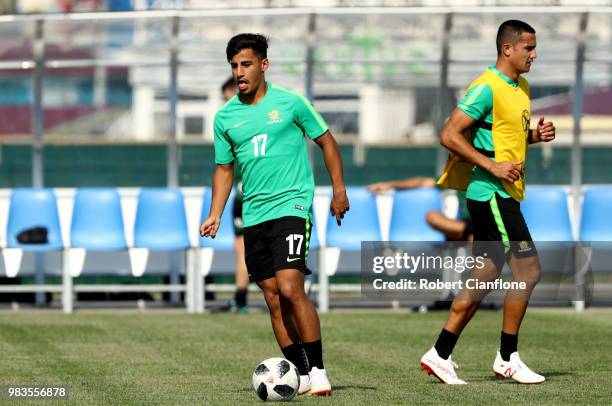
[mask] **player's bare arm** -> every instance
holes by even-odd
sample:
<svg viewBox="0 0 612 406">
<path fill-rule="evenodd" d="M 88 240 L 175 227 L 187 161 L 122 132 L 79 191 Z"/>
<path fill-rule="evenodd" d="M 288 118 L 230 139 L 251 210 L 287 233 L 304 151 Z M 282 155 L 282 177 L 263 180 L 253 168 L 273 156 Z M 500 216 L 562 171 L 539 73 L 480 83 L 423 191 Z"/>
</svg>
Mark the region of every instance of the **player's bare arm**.
<svg viewBox="0 0 612 406">
<path fill-rule="evenodd" d="M 544 121 L 544 117 L 540 117 L 536 128 L 530 130 L 529 139 L 530 144 L 541 142 L 549 142 L 555 139 L 556 134 L 556 130 L 553 123 Z"/>
<path fill-rule="evenodd" d="M 378 193 L 393 189 L 410 189 L 430 187 L 434 187 L 436 183 L 436 179 L 429 177 L 414 177 L 405 179 L 379 182 L 372 184 L 368 186 L 368 191 L 374 193 Z"/>
<path fill-rule="evenodd" d="M 495 162 L 479 152 L 466 140 L 463 134 L 475 124 L 475 120 L 459 109 L 455 108 L 443 129 L 439 143 L 452 152 L 462 157 L 467 161 L 484 169 L 491 173 L 498 178 L 513 182 L 517 180 L 521 177 L 521 170 L 523 162 Z"/>
<path fill-rule="evenodd" d="M 336 217 L 337 224 L 340 225 L 345 213 L 349 210 L 349 202 L 346 193 L 346 187 L 343 178 L 343 172 L 342 161 L 338 145 L 336 141 L 330 132 L 326 131 L 323 135 L 314 140 L 322 150 L 325 163 L 332 182 L 333 196 L 330 206 L 330 211 L 332 215 Z"/>
<path fill-rule="evenodd" d="M 230 194 L 233 183 L 233 162 L 228 164 L 217 164 L 212 181 L 212 199 L 211 206 L 208 218 L 200 225 L 200 235 L 204 237 L 210 237 L 215 238 L 220 225 L 220 221 L 225 205 Z"/>
</svg>

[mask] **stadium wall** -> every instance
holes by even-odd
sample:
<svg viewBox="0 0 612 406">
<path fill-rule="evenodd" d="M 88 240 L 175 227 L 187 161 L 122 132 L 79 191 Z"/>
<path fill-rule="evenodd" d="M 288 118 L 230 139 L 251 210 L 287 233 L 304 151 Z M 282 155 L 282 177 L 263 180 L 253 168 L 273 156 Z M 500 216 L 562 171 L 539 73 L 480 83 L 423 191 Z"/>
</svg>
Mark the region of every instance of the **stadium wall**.
<svg viewBox="0 0 612 406">
<path fill-rule="evenodd" d="M 166 187 L 166 145 L 49 145 L 45 147 L 45 187 Z M 356 157 L 361 151 L 354 145 L 342 145 L 341 150 L 344 162 L 346 183 L 350 185 L 363 185 L 378 181 L 417 176 L 434 176 L 436 168 L 436 147 L 373 147 L 365 149 L 363 164 Z M 549 151 L 538 147 L 529 149 L 527 164 L 527 173 L 529 184 L 552 184 L 559 185 L 571 183 L 571 147 L 561 146 Z M 180 150 L 180 187 L 209 186 L 214 168 L 214 153 L 212 145 L 183 145 Z M 31 187 L 31 147 L 27 145 L 1 145 L 0 150 L 0 188 Z M 612 183 L 612 162 L 608 159 L 612 152 L 612 146 L 589 146 L 582 148 L 583 158 L 583 184 L 597 184 Z M 313 159 L 316 185 L 324 186 L 330 184 L 321 154 L 315 149 Z"/>
</svg>

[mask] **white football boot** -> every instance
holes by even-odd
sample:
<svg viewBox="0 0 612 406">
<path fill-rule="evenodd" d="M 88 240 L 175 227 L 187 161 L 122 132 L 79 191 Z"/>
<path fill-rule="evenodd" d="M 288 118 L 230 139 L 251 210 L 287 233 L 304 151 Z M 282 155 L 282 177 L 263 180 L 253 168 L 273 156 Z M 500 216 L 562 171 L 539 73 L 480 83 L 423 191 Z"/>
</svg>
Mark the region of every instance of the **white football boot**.
<svg viewBox="0 0 612 406">
<path fill-rule="evenodd" d="M 309 375 L 300 375 L 300 384 L 298 390 L 298 395 L 302 395 L 308 393 L 311 389 L 310 379 Z"/>
<path fill-rule="evenodd" d="M 529 369 L 526 365 L 520 358 L 518 352 L 515 352 L 510 355 L 510 361 L 504 361 L 501 356 L 498 349 L 496 358 L 493 365 L 493 370 L 495 373 L 496 377 L 503 379 L 512 379 L 518 383 L 527 384 L 538 384 L 545 381 L 545 377 L 536 373 Z"/>
<path fill-rule="evenodd" d="M 439 379 L 442 383 L 451 384 L 466 384 L 466 382 L 458 378 L 454 368 L 458 368 L 457 364 L 452 361 L 451 356 L 446 360 L 440 357 L 433 346 L 420 360 L 421 369 L 425 371 L 428 375 L 432 375 Z"/>
<path fill-rule="evenodd" d="M 310 389 L 311 395 L 316 397 L 323 396 L 329 396 L 332 392 L 331 385 L 328 379 L 325 369 L 320 369 L 313 367 L 309 373 L 310 379 Z"/>
</svg>

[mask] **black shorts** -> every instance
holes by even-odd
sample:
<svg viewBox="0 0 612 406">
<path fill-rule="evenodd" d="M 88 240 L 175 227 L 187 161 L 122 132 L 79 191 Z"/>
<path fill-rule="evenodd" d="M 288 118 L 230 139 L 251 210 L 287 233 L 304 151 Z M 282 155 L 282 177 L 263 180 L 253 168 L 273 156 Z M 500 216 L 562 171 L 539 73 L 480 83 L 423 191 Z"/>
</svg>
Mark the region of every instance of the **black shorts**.
<svg viewBox="0 0 612 406">
<path fill-rule="evenodd" d="M 292 216 L 288 216 L 271 220 L 252 226 L 244 228 L 245 259 L 250 280 L 256 282 L 274 277 L 276 271 L 287 269 L 297 269 L 307 275 L 311 274 L 306 265 L 308 257 L 311 224 L 310 220 Z"/>
<path fill-rule="evenodd" d="M 499 267 L 509 260 L 512 254 L 519 259 L 538 255 L 537 251 L 523 216 L 520 210 L 520 203 L 512 198 L 502 198 L 496 192 L 490 200 L 484 202 L 467 199 L 467 205 L 473 224 L 474 239 L 473 254 L 482 256 L 486 253 L 495 263 Z"/>
<path fill-rule="evenodd" d="M 238 236 L 243 235 L 244 232 L 243 227 L 242 209 L 243 207 L 242 197 L 242 193 L 236 193 L 234 199 L 232 207 L 233 222 L 235 235 Z"/>
</svg>

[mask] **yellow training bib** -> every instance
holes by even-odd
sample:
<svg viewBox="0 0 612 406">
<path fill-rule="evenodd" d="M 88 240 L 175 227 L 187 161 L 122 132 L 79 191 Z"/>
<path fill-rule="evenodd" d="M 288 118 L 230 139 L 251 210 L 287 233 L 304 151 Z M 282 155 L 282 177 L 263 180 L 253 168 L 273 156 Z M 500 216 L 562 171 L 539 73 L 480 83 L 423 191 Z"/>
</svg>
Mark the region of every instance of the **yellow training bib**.
<svg viewBox="0 0 612 406">
<path fill-rule="evenodd" d="M 492 135 L 495 154 L 494 162 L 513 162 L 522 161 L 523 165 L 520 179 L 514 182 L 501 181 L 504 188 L 515 200 L 522 201 L 525 196 L 525 188 L 524 175 L 526 154 L 531 117 L 530 110 L 530 95 L 528 81 L 520 76 L 518 86 L 512 86 L 494 72 L 488 69 L 470 85 L 469 89 L 478 84 L 485 83 L 490 87 L 493 95 L 493 112 Z M 450 153 L 443 173 L 438 182 L 442 187 L 460 190 L 466 190 L 471 179 L 473 166 L 455 154 Z M 466 136 L 471 144 L 472 139 Z"/>
</svg>

